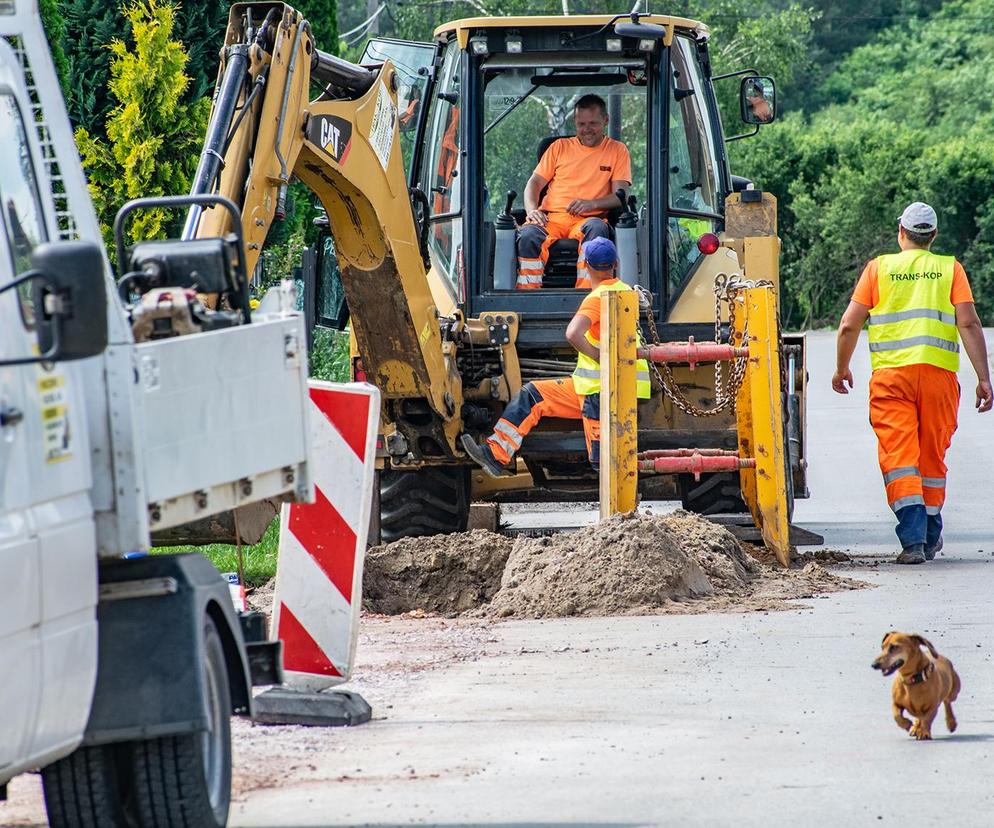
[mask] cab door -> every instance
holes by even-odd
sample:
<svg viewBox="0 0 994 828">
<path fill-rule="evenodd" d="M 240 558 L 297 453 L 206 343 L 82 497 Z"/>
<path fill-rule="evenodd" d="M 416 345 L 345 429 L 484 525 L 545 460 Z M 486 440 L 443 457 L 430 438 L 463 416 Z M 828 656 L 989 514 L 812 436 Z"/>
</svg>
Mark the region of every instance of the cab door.
<svg viewBox="0 0 994 828">
<path fill-rule="evenodd" d="M 0 614 L 0 655 L 14 679 L 0 682 L 0 750 L 10 751 L 14 762 L 32 759 L 40 764 L 74 746 L 80 740 L 88 717 L 96 670 L 97 555 L 93 511 L 90 498 L 91 466 L 80 363 L 30 363 L 0 367 L 0 387 L 10 400 L 0 435 L 4 448 L 0 448 L 0 587 L 4 592 L 4 612 Z M 32 269 L 32 255 L 39 245 L 57 240 L 55 212 L 17 59 L 4 41 L 0 45 L 0 288 Z M 11 289 L 0 295 L 0 362 L 29 359 L 39 354 L 31 289 Z"/>
</svg>

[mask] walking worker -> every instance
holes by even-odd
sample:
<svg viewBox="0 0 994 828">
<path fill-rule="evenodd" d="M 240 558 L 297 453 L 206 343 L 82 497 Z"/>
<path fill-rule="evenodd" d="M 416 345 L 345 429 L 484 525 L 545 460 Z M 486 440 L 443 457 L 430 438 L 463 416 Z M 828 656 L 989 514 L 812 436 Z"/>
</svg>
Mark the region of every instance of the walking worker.
<svg viewBox="0 0 994 828">
<path fill-rule="evenodd" d="M 466 453 L 492 477 L 514 473 L 507 468 L 521 446 L 523 439 L 544 416 L 582 420 L 590 464 L 599 470 L 600 404 L 600 368 L 599 364 L 601 297 L 606 291 L 627 291 L 633 289 L 615 277 L 617 250 L 613 242 L 606 238 L 596 238 L 586 243 L 584 251 L 593 287 L 566 328 L 566 338 L 578 353 L 577 365 L 572 376 L 567 378 L 540 380 L 526 383 L 507 405 L 492 434 L 482 446 L 476 444 L 467 433 L 460 439 Z M 637 360 L 637 398 L 646 399 L 651 395 L 648 363 L 644 360 Z"/>
<path fill-rule="evenodd" d="M 872 371 L 870 382 L 870 421 L 878 439 L 878 454 L 889 504 L 897 518 L 896 532 L 903 549 L 895 561 L 901 564 L 918 564 L 932 559 L 943 544 L 941 511 L 945 497 L 946 475 L 945 454 L 956 428 L 960 390 L 957 378 L 961 338 L 977 376 L 976 409 L 983 414 L 994 404 L 984 336 L 967 276 L 961 264 L 953 257 L 934 254 L 929 249 L 937 234 L 937 218 L 933 207 L 918 201 L 909 205 L 900 217 L 898 239 L 901 253 L 881 255 L 866 265 L 838 328 L 837 367 L 831 387 L 842 395 L 854 386 L 850 363 L 863 323 L 869 318 L 869 343 Z"/>
<path fill-rule="evenodd" d="M 518 289 L 538 289 L 542 287 L 544 270 L 550 245 L 558 239 L 571 238 L 580 242 L 575 288 L 584 289 L 593 287 L 584 258 L 585 245 L 595 238 L 609 237 L 611 230 L 607 221 L 608 211 L 623 206 L 616 195 L 617 190 L 628 191 L 632 179 L 630 155 L 626 145 L 605 135 L 609 119 L 606 102 L 599 95 L 587 94 L 579 98 L 574 107 L 575 136 L 558 138 L 545 151 L 523 190 L 527 221 L 518 232 Z"/>
</svg>

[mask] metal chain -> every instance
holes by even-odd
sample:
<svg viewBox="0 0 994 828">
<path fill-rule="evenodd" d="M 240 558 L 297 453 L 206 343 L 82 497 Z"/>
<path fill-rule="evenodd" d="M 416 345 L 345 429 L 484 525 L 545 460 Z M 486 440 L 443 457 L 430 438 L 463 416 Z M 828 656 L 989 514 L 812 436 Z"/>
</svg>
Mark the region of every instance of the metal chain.
<svg viewBox="0 0 994 828">
<path fill-rule="evenodd" d="M 722 360 L 715 362 L 715 406 L 707 409 L 699 407 L 689 400 L 680 388 L 667 364 L 649 362 L 649 366 L 665 394 L 681 410 L 694 417 L 713 417 L 727 410 L 734 411 L 736 398 L 744 380 L 749 357 L 737 357 L 733 361 L 726 381 Z M 731 278 L 722 272 L 716 278 L 714 287 L 715 305 L 715 342 L 719 344 L 721 337 L 721 307 L 723 300 L 728 306 L 729 334 L 729 345 L 746 347 L 748 340 L 748 322 L 744 325 L 740 338 L 736 336 L 735 322 L 737 305 L 744 290 L 757 287 L 774 287 L 770 280 L 746 280 L 734 274 Z M 652 311 L 650 298 L 646 317 L 653 344 L 661 344 Z M 781 333 L 778 313 L 777 324 L 778 347 L 780 354 L 782 388 L 786 386 Z M 640 297 L 640 304 L 645 305 L 644 297 Z M 640 292 L 649 293 L 643 288 L 639 287 Z"/>
</svg>

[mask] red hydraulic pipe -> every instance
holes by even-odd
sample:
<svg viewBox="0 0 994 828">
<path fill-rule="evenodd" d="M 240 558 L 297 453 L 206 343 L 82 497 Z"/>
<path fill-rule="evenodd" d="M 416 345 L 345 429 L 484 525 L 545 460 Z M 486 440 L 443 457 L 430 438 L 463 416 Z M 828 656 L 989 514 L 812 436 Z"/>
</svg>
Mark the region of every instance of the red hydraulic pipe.
<svg viewBox="0 0 994 828">
<path fill-rule="evenodd" d="M 690 368 L 694 369 L 698 363 L 706 362 L 727 361 L 748 356 L 748 348 L 721 344 L 710 342 L 697 343 L 690 336 L 687 343 L 676 342 L 664 343 L 637 349 L 637 356 L 655 363 L 688 363 Z"/>
<path fill-rule="evenodd" d="M 737 471 L 742 468 L 755 468 L 756 462 L 754 458 L 743 458 L 735 456 L 708 456 L 695 452 L 688 456 L 677 456 L 657 457 L 638 461 L 638 470 L 660 473 L 692 473 L 698 482 L 702 473 Z"/>
<path fill-rule="evenodd" d="M 690 457 L 696 454 L 706 457 L 738 457 L 738 452 L 712 448 L 682 448 L 680 449 L 671 449 L 647 450 L 638 454 L 638 459 L 652 459 L 664 457 Z"/>
</svg>

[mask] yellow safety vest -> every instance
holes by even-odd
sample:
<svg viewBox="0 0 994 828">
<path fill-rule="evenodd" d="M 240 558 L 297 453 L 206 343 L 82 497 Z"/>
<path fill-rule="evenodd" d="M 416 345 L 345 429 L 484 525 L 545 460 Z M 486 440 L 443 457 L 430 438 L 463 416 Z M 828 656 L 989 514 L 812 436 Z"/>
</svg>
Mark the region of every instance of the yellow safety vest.
<svg viewBox="0 0 994 828">
<path fill-rule="evenodd" d="M 576 367 L 573 374 L 574 389 L 579 395 L 586 396 L 600 392 L 600 366 L 598 361 L 593 359 L 585 354 L 579 353 Z M 637 399 L 648 399 L 651 395 L 651 386 L 648 362 L 642 358 L 636 361 L 636 385 Z M 591 291 L 589 296 L 599 297 L 602 293 L 610 291 L 628 291 L 633 289 L 628 285 L 619 280 L 612 284 L 603 283 Z M 599 348 L 599 340 L 594 338 L 588 328 L 584 338 L 594 347 Z"/>
<path fill-rule="evenodd" d="M 955 260 L 953 256 L 940 256 L 920 248 L 877 257 L 877 272 L 879 302 L 869 313 L 869 342 L 872 369 L 889 368 L 925 363 L 955 372 L 959 369 L 959 340 L 954 307 L 951 297 Z"/>
</svg>

